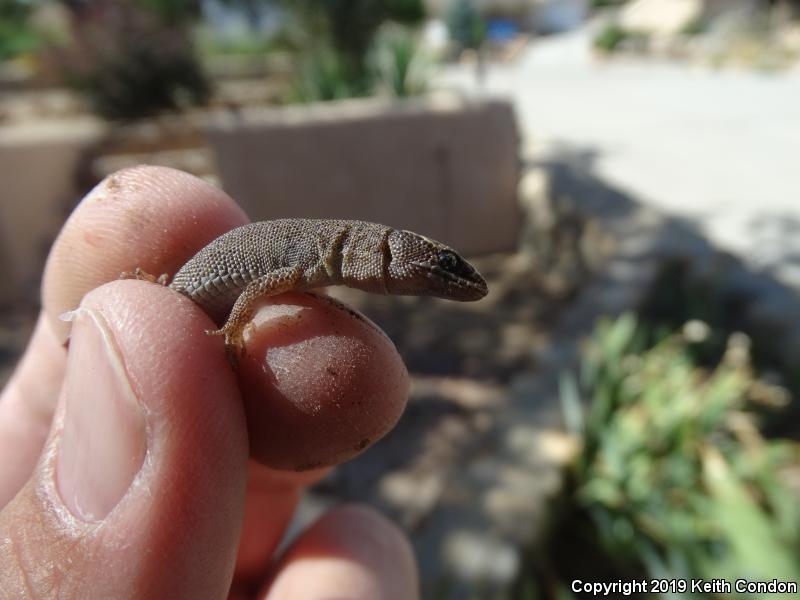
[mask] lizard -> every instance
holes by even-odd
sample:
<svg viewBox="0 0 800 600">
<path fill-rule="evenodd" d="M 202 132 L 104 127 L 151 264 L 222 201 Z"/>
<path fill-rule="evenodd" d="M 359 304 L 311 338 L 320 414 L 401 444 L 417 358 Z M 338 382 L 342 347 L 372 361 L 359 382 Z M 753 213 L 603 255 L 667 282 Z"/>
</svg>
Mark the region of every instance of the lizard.
<svg viewBox="0 0 800 600">
<path fill-rule="evenodd" d="M 221 235 L 200 250 L 177 271 L 168 287 L 194 301 L 217 325 L 218 329 L 205 331 L 210 335 L 224 336 L 226 352 L 234 365 L 244 351 L 244 328 L 252 318 L 259 298 L 291 291 L 306 291 L 325 286 L 342 285 L 377 294 L 431 296 L 459 301 L 476 301 L 488 294 L 488 285 L 475 268 L 450 247 L 419 234 L 365 221 L 294 218 L 257 222 L 241 226 Z M 133 272 L 122 273 L 121 277 L 143 279 L 167 285 L 168 277 L 165 273 L 157 278 L 138 268 Z"/>
</svg>

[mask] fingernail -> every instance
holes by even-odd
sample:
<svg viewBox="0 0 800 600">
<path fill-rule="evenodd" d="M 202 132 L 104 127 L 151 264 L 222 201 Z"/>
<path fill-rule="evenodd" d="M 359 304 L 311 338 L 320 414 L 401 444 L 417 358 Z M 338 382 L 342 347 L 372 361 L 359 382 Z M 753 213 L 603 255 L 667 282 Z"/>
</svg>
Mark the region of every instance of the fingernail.
<svg viewBox="0 0 800 600">
<path fill-rule="evenodd" d="M 113 334 L 102 314 L 94 310 L 82 309 L 72 317 L 73 323 L 65 386 L 66 401 L 64 423 L 56 470 L 56 478 L 60 497 L 74 516 L 86 521 L 99 521 L 106 517 L 123 497 L 143 463 L 146 447 L 144 414 L 128 378 L 126 368 Z"/>
</svg>

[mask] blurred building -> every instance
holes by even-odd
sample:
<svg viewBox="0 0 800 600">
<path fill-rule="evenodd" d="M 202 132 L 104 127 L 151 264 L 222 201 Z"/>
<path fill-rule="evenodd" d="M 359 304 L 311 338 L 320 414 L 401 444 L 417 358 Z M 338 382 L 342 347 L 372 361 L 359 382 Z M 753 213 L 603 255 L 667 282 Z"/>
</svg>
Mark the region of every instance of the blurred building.
<svg viewBox="0 0 800 600">
<path fill-rule="evenodd" d="M 534 31 L 545 32 L 552 32 L 565 31 L 580 26 L 588 14 L 590 4 L 588 0 L 473 0 L 472 3 L 483 16 L 490 18 L 504 17 L 513 19 L 526 28 Z M 425 0 L 425 5 L 429 16 L 436 18 L 443 18 L 454 3 L 454 0 Z"/>
</svg>

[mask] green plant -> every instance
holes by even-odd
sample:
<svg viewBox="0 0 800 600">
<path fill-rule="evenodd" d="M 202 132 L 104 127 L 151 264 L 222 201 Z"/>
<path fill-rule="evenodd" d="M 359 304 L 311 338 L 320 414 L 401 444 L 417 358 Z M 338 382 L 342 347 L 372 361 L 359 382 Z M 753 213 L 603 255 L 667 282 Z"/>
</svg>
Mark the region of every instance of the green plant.
<svg viewBox="0 0 800 600">
<path fill-rule="evenodd" d="M 146 0 L 136 3 L 97 0 L 91 7 L 62 0 L 72 11 L 73 29 L 69 46 L 52 51 L 52 61 L 59 65 L 65 80 L 85 94 L 94 110 L 102 116 L 111 119 L 134 119 L 205 102 L 209 94 L 209 85 L 197 59 L 187 26 L 197 13 L 197 3 L 192 0 Z"/>
<path fill-rule="evenodd" d="M 350 63 L 343 58 L 341 54 L 330 48 L 324 48 L 302 56 L 297 66 L 290 101 L 303 103 L 325 101 L 365 96 L 369 94 L 371 87 L 369 81 L 363 77 L 356 76 L 352 73 Z"/>
<path fill-rule="evenodd" d="M 800 513 L 795 500 L 779 478 L 779 471 L 798 461 L 797 448 L 786 442 L 763 440 L 746 408 L 753 390 L 766 384 L 755 379 L 750 367 L 747 340 L 742 334 L 730 336 L 724 356 L 713 371 L 698 369 L 688 350 L 694 335 L 673 334 L 649 349 L 645 345 L 648 336 L 630 314 L 599 326 L 581 365 L 580 384 L 565 385 L 562 401 L 574 429 L 583 433 L 583 447 L 573 471 L 576 503 L 589 517 L 602 547 L 619 562 L 643 571 L 655 578 L 711 579 L 800 580 Z M 591 403 L 585 419 L 581 419 L 579 390 L 584 391 Z"/>
<path fill-rule="evenodd" d="M 137 0 L 141 7 L 153 14 L 158 16 L 161 21 L 170 25 L 184 25 L 193 22 L 199 18 L 201 14 L 201 0 Z"/>
<path fill-rule="evenodd" d="M 42 44 L 41 37 L 32 26 L 30 22 L 33 6 L 31 2 L 23 0 L 0 0 L 0 61 L 11 59 L 19 55 L 37 50 Z"/>
<path fill-rule="evenodd" d="M 368 53 L 374 39 L 375 34 L 382 23 L 392 21 L 408 24 L 418 24 L 423 18 L 425 13 L 420 0 L 305 0 L 306 4 L 310 3 L 306 10 L 320 11 L 324 17 L 324 27 L 329 35 L 333 46 L 350 64 L 350 68 L 357 74 L 363 74 L 368 71 Z"/>
<path fill-rule="evenodd" d="M 375 73 L 370 67 L 370 56 L 378 28 L 387 21 L 412 25 L 421 22 L 424 12 L 421 0 L 284 0 L 282 4 L 289 18 L 284 32 L 285 45 L 294 51 L 298 68 L 295 98 L 340 98 L 345 93 L 356 96 L 369 94 L 375 83 Z M 315 82 L 314 77 L 319 77 L 321 81 Z"/>
<path fill-rule="evenodd" d="M 610 23 L 603 28 L 596 36 L 593 41 L 593 45 L 596 49 L 607 52 L 613 52 L 618 49 L 621 44 L 631 38 L 633 34 L 616 23 Z"/>
<path fill-rule="evenodd" d="M 688 36 L 695 36 L 700 35 L 706 32 L 708 28 L 708 23 L 704 17 L 698 17 L 691 20 L 681 29 L 681 34 Z"/>
<path fill-rule="evenodd" d="M 396 97 L 404 97 L 416 95 L 424 92 L 427 87 L 425 65 L 419 54 L 417 40 L 413 32 L 401 26 L 391 25 L 378 32 L 372 54 L 372 63 L 378 81 Z"/>
<path fill-rule="evenodd" d="M 209 87 L 201 70 L 193 56 L 182 48 L 171 49 L 164 44 L 158 45 L 129 40 L 109 56 L 98 57 L 93 70 L 85 75 L 72 77 L 74 85 L 85 92 L 94 110 L 100 115 L 109 119 L 134 119 L 153 115 L 162 111 L 180 109 L 191 105 L 202 104 L 208 97 Z"/>
<path fill-rule="evenodd" d="M 603 8 L 611 6 L 616 6 L 627 3 L 627 0 L 592 0 L 591 4 L 592 8 Z"/>
<path fill-rule="evenodd" d="M 221 35 L 215 32 L 208 26 L 202 25 L 194 29 L 194 40 L 198 52 L 203 59 L 207 60 L 222 56 L 247 57 L 260 58 L 275 50 L 282 50 L 279 39 L 274 36 L 265 36 L 259 32 L 247 30 Z"/>
<path fill-rule="evenodd" d="M 477 49 L 482 43 L 485 37 L 485 24 L 474 4 L 473 0 L 452 0 L 446 16 L 446 21 L 451 38 L 463 49 Z"/>
</svg>

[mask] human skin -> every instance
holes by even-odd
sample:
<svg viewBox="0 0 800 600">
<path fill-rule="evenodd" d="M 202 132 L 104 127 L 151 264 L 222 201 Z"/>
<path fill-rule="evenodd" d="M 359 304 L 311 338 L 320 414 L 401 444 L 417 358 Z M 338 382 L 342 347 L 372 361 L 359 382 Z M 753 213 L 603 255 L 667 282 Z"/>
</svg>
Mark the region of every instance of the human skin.
<svg viewBox="0 0 800 600">
<path fill-rule="evenodd" d="M 173 273 L 195 250 L 248 219 L 226 194 L 194 177 L 167 168 L 139 167 L 112 175 L 84 199 L 65 225 L 50 254 L 43 280 L 43 308 L 30 344 L 0 400 L 0 598 L 331 598 L 417 598 L 417 569 L 407 540 L 389 521 L 368 508 L 351 505 L 332 509 L 298 536 L 280 557 L 273 556 L 304 488 L 323 477 L 327 469 L 289 470 L 340 463 L 354 453 L 353 438 L 375 440 L 393 426 L 406 403 L 408 375 L 392 343 L 367 323 L 322 300 L 294 293 L 266 299 L 248 336 L 246 357 L 235 373 L 227 363 L 222 341 L 203 333 L 214 325 L 193 302 L 167 288 L 140 281 L 116 281 L 119 273 L 137 266 L 154 273 Z M 269 421 L 272 411 L 297 429 L 293 438 Z"/>
</svg>

